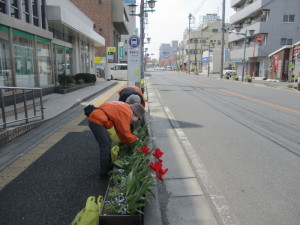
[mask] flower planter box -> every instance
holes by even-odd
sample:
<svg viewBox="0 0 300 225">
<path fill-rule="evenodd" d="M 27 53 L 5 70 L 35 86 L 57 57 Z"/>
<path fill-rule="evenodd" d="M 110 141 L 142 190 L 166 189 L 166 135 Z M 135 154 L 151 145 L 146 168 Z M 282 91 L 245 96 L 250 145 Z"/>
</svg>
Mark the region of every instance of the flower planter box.
<svg viewBox="0 0 300 225">
<path fill-rule="evenodd" d="M 121 225 L 119 224 L 126 225 L 142 225 L 143 223 L 143 215 L 100 215 L 99 220 L 99 224 L 104 225 Z"/>
<path fill-rule="evenodd" d="M 110 185 L 108 185 L 106 193 L 104 197 L 104 203 L 101 210 L 99 218 L 99 224 L 104 225 L 121 225 L 119 224 L 126 225 L 143 225 L 143 216 L 142 214 L 132 215 L 103 215 L 103 211 L 105 207 L 105 202 L 107 198 L 108 192 L 109 194 Z M 143 211 L 143 210 L 144 209 L 140 210 Z"/>
</svg>

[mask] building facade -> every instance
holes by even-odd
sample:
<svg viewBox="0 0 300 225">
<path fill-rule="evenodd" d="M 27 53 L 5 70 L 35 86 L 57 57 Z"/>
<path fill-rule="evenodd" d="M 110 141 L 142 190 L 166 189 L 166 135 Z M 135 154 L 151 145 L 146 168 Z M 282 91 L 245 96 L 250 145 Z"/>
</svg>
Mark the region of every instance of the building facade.
<svg viewBox="0 0 300 225">
<path fill-rule="evenodd" d="M 178 41 L 173 40 L 171 44 L 168 44 L 164 43 L 160 45 L 159 52 L 159 62 L 170 60 L 165 64 L 169 64 L 167 65 L 173 67 L 176 67 L 176 56 L 178 49 Z"/>
<path fill-rule="evenodd" d="M 299 0 L 291 0 L 287 1 L 281 0 L 276 1 L 262 0 L 231 0 L 231 7 L 235 9 L 236 13 L 230 18 L 231 25 L 241 28 L 242 29 L 238 32 L 242 34 L 232 33 L 229 36 L 231 54 L 231 59 L 235 62 L 238 75 L 242 75 L 243 62 L 245 53 L 244 75 L 258 76 L 263 77 L 268 77 L 271 69 L 269 64 L 268 55 L 278 49 L 286 45 L 290 45 L 300 40 L 300 31 L 299 27 L 300 21 L 300 7 Z M 251 30 L 255 32 L 250 36 L 249 32 Z M 244 47 L 244 42 L 246 38 L 246 47 Z"/>
<path fill-rule="evenodd" d="M 124 0 L 84 0 L 86 1 L 78 0 L 69 0 L 74 4 L 92 20 L 94 24 L 94 31 L 105 38 L 105 46 L 101 46 L 96 48 L 96 57 L 109 57 L 108 62 L 116 63 L 119 59 L 118 45 L 121 40 L 121 35 L 129 35 L 129 21 L 130 19 L 128 6 L 124 2 Z M 107 54 L 107 47 L 115 47 L 117 51 L 109 56 Z"/>
<path fill-rule="evenodd" d="M 105 39 L 93 30 L 93 22 L 74 5 L 70 1 L 66 0 L 0 0 L 0 86 L 30 87 L 43 87 L 41 88 L 53 87 L 57 84 L 61 75 L 74 75 L 81 72 L 86 73 L 95 73 L 95 68 L 94 59 L 96 46 L 105 46 Z"/>
<path fill-rule="evenodd" d="M 189 71 L 197 74 L 200 73 L 207 73 L 209 62 L 210 66 L 211 73 L 220 73 L 220 60 L 218 61 L 221 57 L 220 58 L 222 43 L 222 25 L 221 20 L 217 18 L 216 14 L 206 14 L 209 15 L 214 15 L 212 16 L 206 16 L 208 17 L 202 20 L 207 22 L 201 24 L 198 28 L 194 30 L 190 30 L 186 29 L 183 35 L 183 40 L 180 42 L 178 54 L 178 63 L 181 71 L 189 72 Z M 228 35 L 226 32 L 224 37 L 225 45 L 224 43 L 225 49 L 228 49 Z M 225 63 L 229 64 L 229 57 L 225 57 Z"/>
</svg>

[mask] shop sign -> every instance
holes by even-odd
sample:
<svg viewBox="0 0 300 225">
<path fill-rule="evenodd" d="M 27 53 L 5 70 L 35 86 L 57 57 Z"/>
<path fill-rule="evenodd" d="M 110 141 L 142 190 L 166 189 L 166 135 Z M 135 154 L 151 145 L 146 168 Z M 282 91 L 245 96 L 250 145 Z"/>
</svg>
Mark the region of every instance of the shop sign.
<svg viewBox="0 0 300 225">
<path fill-rule="evenodd" d="M 116 52 L 116 47 L 108 47 L 107 50 L 107 52 L 112 52 L 112 53 Z"/>
<path fill-rule="evenodd" d="M 274 58 L 274 72 L 277 72 L 278 68 L 278 66 L 279 56 L 275 55 Z"/>
<path fill-rule="evenodd" d="M 264 40 L 264 35 L 259 34 L 257 35 L 256 36 L 256 40 L 258 43 L 262 43 Z"/>
</svg>

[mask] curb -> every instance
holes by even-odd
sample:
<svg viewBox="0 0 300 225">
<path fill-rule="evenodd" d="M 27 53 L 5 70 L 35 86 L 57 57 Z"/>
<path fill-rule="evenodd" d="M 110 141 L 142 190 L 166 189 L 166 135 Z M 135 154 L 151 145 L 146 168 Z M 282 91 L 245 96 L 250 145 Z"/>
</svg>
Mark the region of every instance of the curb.
<svg viewBox="0 0 300 225">
<path fill-rule="evenodd" d="M 158 185 L 156 180 L 156 184 L 152 187 L 152 191 L 155 197 L 151 198 L 149 203 L 145 205 L 144 212 L 144 225 L 154 225 L 152 224 L 158 225 L 162 225 L 162 219 L 160 206 L 158 198 L 159 196 L 158 189 Z M 147 108 L 148 112 L 145 120 L 146 120 L 146 124 L 148 124 L 148 131 L 150 138 L 152 146 L 155 147 L 155 144 L 151 137 L 152 135 L 151 122 L 151 114 L 150 109 L 148 104 L 147 103 Z M 145 92 L 147 96 L 147 101 L 149 100 L 147 88 L 147 85 L 145 85 L 146 92 L 145 90 Z"/>
</svg>

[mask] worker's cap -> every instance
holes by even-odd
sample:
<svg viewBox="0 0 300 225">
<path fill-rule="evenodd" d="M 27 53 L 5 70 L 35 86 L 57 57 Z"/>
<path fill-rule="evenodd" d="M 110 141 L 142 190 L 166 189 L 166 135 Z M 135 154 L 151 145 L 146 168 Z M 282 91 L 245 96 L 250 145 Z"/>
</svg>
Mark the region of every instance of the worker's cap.
<svg viewBox="0 0 300 225">
<path fill-rule="evenodd" d="M 131 104 L 137 103 L 141 103 L 141 98 L 137 95 L 133 94 L 131 95 L 126 99 L 126 103 Z"/>
<path fill-rule="evenodd" d="M 144 107 L 139 103 L 133 103 L 135 104 L 130 104 L 130 106 L 132 110 L 138 117 L 138 118 L 142 119 L 144 117 L 145 111 Z"/>
</svg>

